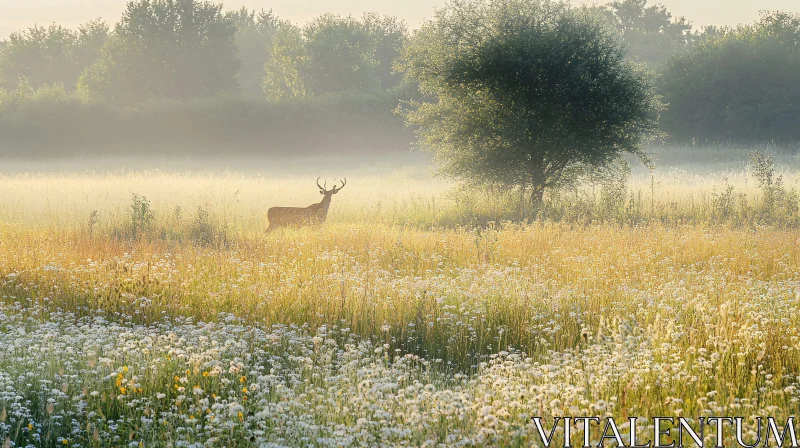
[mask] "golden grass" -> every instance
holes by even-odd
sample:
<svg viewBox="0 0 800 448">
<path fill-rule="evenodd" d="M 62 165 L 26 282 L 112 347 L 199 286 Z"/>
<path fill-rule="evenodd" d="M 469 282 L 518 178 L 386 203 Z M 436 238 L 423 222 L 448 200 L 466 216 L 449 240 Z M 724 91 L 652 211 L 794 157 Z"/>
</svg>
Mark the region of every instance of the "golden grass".
<svg viewBox="0 0 800 448">
<path fill-rule="evenodd" d="M 49 303 L 62 309 L 132 313 L 139 322 L 152 323 L 166 315 L 212 320 L 220 313 L 232 313 L 250 323 L 308 325 L 313 328 L 344 323 L 359 335 L 378 338 L 428 358 L 443 358 L 463 368 L 512 345 L 531 353 L 570 348 L 580 339 L 581 327 L 594 328 L 604 319 L 625 318 L 644 312 L 639 308 L 646 295 L 672 294 L 670 307 L 691 300 L 706 308 L 745 299 L 755 285 L 767 286 L 795 280 L 800 254 L 800 240 L 795 233 L 781 230 L 650 226 L 629 228 L 606 225 L 586 227 L 557 224 L 501 227 L 477 232 L 463 229 L 432 231 L 364 224 L 333 224 L 321 229 L 291 230 L 239 239 L 225 248 L 163 241 L 124 241 L 69 232 L 62 233 L 5 226 L 0 233 L 3 241 L 0 272 L 16 275 L 2 287 L 5 294 Z M 659 313 L 646 313 L 639 326 L 658 325 Z M 153 300 L 145 309 L 136 309 L 135 300 L 141 296 Z M 748 318 L 738 306 L 730 317 L 735 322 Z M 698 309 L 686 324 L 693 328 L 702 314 Z M 785 327 L 793 335 L 793 318 Z"/>
<path fill-rule="evenodd" d="M 156 219 L 162 227 L 175 228 L 183 224 L 175 221 L 176 213 L 184 221 L 190 221 L 201 206 L 236 233 L 261 233 L 266 226 L 265 211 L 272 206 L 306 206 L 321 200 L 313 176 L 283 176 L 240 172 L 143 170 L 106 172 L 37 172 L 0 175 L 0 221 L 56 229 L 85 229 L 92 212 L 97 211 L 100 226 L 113 227 L 128 219 L 133 194 L 146 197 L 156 212 Z M 430 168 L 410 167 L 402 170 L 350 170 L 347 189 L 333 199 L 329 219 L 333 223 L 379 222 L 390 225 L 449 226 L 519 218 L 517 197 L 472 190 L 452 191 L 452 184 L 441 178 L 430 177 Z M 652 175 L 638 173 L 630 179 L 626 194 L 640 204 L 638 219 L 697 220 L 709 220 L 713 213 L 715 197 L 730 186 L 734 187 L 734 201 L 739 204 L 739 195 L 744 195 L 746 204 L 754 205 L 763 200 L 763 193 L 746 170 L 702 172 L 677 168 L 667 168 Z M 577 199 L 594 204 L 600 200 L 602 185 L 582 187 L 574 197 L 569 195 L 566 208 Z M 786 189 L 800 189 L 800 175 L 797 170 L 780 170 Z"/>
<path fill-rule="evenodd" d="M 438 443 L 447 446 L 469 439 L 474 445 L 499 446 L 529 445 L 537 439 L 528 417 L 567 415 L 633 416 L 734 414 L 788 416 L 800 400 L 800 238 L 795 230 L 764 226 L 698 223 L 594 224 L 564 222 L 427 228 L 419 223 L 442 223 L 432 210 L 441 204 L 442 216 L 454 213 L 459 202 L 444 196 L 446 185 L 398 174 L 348 180 L 348 188 L 334 198 L 330 222 L 321 227 L 263 233 L 263 212 L 267 206 L 314 201 L 313 179 L 271 179 L 233 174 L 182 174 L 154 172 L 107 175 L 6 176 L 0 179 L 0 211 L 6 223 L 0 226 L 0 332 L 12 349 L 0 350 L 0 381 L 21 397 L 36 396 L 38 388 L 13 381 L 40 359 L 48 359 L 43 379 L 64 383 L 69 392 L 55 399 L 57 414 L 81 420 L 83 441 L 97 433 L 132 440 L 216 440 L 219 446 L 250 443 L 247 435 L 260 430 L 258 441 L 298 445 L 341 445 L 364 429 L 365 445 Z M 163 229 L 192 225 L 190 214 L 179 220 L 169 215 L 176 206 L 188 211 L 204 204 L 227 230 L 225 241 L 202 243 Z M 123 224 L 133 192 L 149 197 L 161 229 L 132 240 L 113 230 Z M 35 400 L 15 417 L 14 441 L 26 441 L 26 423 L 55 441 L 69 430 L 51 422 L 53 410 Z M 187 414 L 225 417 L 230 426 L 196 431 Z M 675 186 L 660 192 L 672 201 L 686 201 L 700 190 Z M 152 412 L 164 420 L 161 430 L 135 422 Z M 207 396 L 213 391 L 232 410 L 226 418 Z M 85 221 L 93 209 L 101 212 L 98 228 L 89 234 Z M 24 327 L 39 355 L 30 353 L 17 335 Z M 87 349 L 66 359 L 61 353 L 72 344 Z M 122 430 L 106 421 L 112 415 L 131 424 Z M 72 404 L 81 402 L 101 413 L 89 416 Z M 131 406 L 122 405 L 132 386 L 139 394 Z M 11 409 L 15 399 L 0 394 L 0 408 Z M 736 188 L 755 196 L 754 186 L 735 183 Z M 303 430 L 288 424 L 286 418 L 306 422 Z M 403 225 L 404 209 L 419 214 Z M 300 442 L 305 434 L 316 434 L 317 442 Z M 195 384 L 200 392 L 176 392 Z M 219 322 L 210 331 L 198 322 Z M 139 375 L 129 383 L 128 366 Z M 641 177 L 630 188 L 645 189 Z M 242 326 L 225 326 L 232 319 Z"/>
</svg>

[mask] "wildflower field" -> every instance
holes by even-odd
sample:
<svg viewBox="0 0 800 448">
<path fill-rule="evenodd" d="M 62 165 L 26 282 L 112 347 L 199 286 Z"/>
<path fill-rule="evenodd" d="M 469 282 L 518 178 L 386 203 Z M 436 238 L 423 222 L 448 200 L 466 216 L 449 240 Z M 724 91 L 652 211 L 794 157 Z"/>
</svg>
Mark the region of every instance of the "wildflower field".
<svg viewBox="0 0 800 448">
<path fill-rule="evenodd" d="M 676 168 L 613 179 L 550 196 L 539 219 L 518 219 L 526 212 L 513 193 L 462 190 L 417 168 L 350 171 L 346 188 L 334 198 L 325 226 L 265 233 L 267 207 L 278 205 L 306 205 L 319 200 L 314 176 L 256 174 L 236 171 L 136 171 L 96 172 L 24 171 L 0 175 L 0 437 L 2 447 L 323 446 L 541 446 L 532 418 L 570 415 L 627 417 L 733 415 L 786 417 L 797 414 L 800 395 L 800 238 L 796 188 L 800 187 L 800 171 L 785 165 L 760 167 L 744 161 L 702 171 Z"/>
</svg>

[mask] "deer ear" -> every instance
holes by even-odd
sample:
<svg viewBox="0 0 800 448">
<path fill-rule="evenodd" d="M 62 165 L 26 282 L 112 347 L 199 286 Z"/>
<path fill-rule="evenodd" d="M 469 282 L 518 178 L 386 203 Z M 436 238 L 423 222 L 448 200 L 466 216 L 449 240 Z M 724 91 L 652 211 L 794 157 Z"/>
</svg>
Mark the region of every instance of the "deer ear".
<svg viewBox="0 0 800 448">
<path fill-rule="evenodd" d="M 323 196 L 325 192 L 322 190 L 320 190 L 320 194 L 323 194 Z"/>
</svg>

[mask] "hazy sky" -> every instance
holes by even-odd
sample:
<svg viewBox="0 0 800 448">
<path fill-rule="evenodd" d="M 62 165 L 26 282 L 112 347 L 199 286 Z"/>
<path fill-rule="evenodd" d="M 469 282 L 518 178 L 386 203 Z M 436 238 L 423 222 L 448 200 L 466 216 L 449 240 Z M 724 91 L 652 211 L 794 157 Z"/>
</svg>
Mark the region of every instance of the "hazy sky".
<svg viewBox="0 0 800 448">
<path fill-rule="evenodd" d="M 445 0 L 402 0 L 380 1 L 352 0 L 228 0 L 224 2 L 226 9 L 237 9 L 242 6 L 260 9 L 271 9 L 279 16 L 301 24 L 324 12 L 359 15 L 364 12 L 375 12 L 397 16 L 405 20 L 410 26 L 415 27 L 425 18 L 431 16 L 434 7 L 445 4 Z M 115 22 L 126 4 L 126 0 L 0 0 L 0 39 L 5 38 L 13 31 L 36 24 L 45 25 L 56 22 L 73 27 L 99 16 L 110 22 Z M 800 0 L 662 0 L 655 2 L 650 3 L 664 3 L 675 16 L 684 16 L 698 27 L 702 25 L 733 25 L 744 22 L 751 22 L 757 18 L 759 10 L 783 10 L 800 13 Z M 582 3 L 606 3 L 608 0 L 572 0 L 573 4 Z"/>
</svg>

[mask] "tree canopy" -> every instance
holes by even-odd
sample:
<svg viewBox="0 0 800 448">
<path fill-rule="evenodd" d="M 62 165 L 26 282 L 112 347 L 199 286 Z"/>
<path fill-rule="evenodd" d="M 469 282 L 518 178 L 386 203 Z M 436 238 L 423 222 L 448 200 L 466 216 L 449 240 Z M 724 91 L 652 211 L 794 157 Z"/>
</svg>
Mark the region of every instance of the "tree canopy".
<svg viewBox="0 0 800 448">
<path fill-rule="evenodd" d="M 32 101 L 44 112 L 47 102 L 119 110 L 148 101 L 160 104 L 231 99 L 240 102 L 245 112 L 256 100 L 282 107 L 366 105 L 388 115 L 402 99 L 420 98 L 419 85 L 427 96 L 423 104 L 406 115 L 410 127 L 420 131 L 420 145 L 437 150 L 450 174 L 530 189 L 561 184 L 588 167 L 601 166 L 620 153 L 637 152 L 655 117 L 650 78 L 632 62 L 657 72 L 656 92 L 668 106 L 660 115 L 660 128 L 675 142 L 775 142 L 781 144 L 800 141 L 800 14 L 766 12 L 757 23 L 735 27 L 705 27 L 693 32 L 691 24 L 662 5 L 645 0 L 613 0 L 602 6 L 570 7 L 556 0 L 455 0 L 412 36 L 403 21 L 372 13 L 358 17 L 324 14 L 299 27 L 268 11 L 243 8 L 225 12 L 218 0 L 133 0 L 114 27 L 96 19 L 73 30 L 57 24 L 19 30 L 0 42 L 0 115 Z M 65 114 L 41 114 L 29 120 L 54 120 Z M 474 165 L 481 176 L 469 171 Z"/>
<path fill-rule="evenodd" d="M 647 74 L 626 60 L 622 47 L 608 27 L 595 15 L 584 9 L 571 9 L 564 3 L 545 0 L 514 0 L 488 1 L 472 0 L 455 2 L 438 11 L 434 19 L 424 24 L 403 52 L 401 67 L 429 99 L 407 113 L 408 123 L 417 128 L 420 146 L 433 151 L 444 173 L 473 183 L 530 188 L 532 202 L 538 203 L 545 189 L 573 181 L 577 173 L 610 164 L 624 152 L 646 159 L 642 143 L 656 130 L 656 115 L 659 105 Z"/>
<path fill-rule="evenodd" d="M 673 56 L 667 63 L 662 73 L 660 89 L 668 106 L 663 115 L 663 130 L 679 141 L 714 142 L 736 141 L 745 142 L 787 142 L 800 140 L 800 14 L 764 13 L 758 23 L 734 28 L 720 29 L 687 51 Z"/>
<path fill-rule="evenodd" d="M 221 5 L 197 0 L 139 0 L 129 3 L 120 21 L 116 26 L 114 36 L 103 48 L 101 58 L 84 73 L 80 81 L 82 87 L 87 93 L 117 104 L 131 104 L 150 98 L 174 98 L 183 99 L 235 90 L 237 86 L 235 75 L 239 65 L 235 44 L 236 28 L 231 18 L 223 17 Z"/>
<path fill-rule="evenodd" d="M 310 22 L 302 29 L 292 26 L 283 27 L 274 37 L 272 53 L 265 66 L 264 91 L 268 98 L 273 99 L 359 90 L 368 92 L 391 88 L 399 83 L 401 76 L 393 72 L 392 66 L 408 36 L 408 32 L 404 23 L 394 18 L 366 13 L 360 20 L 350 16 L 345 17 L 331 14 L 325 14 Z"/>
<path fill-rule="evenodd" d="M 646 64 L 651 67 L 656 67 L 666 61 L 668 57 L 690 46 L 698 36 L 691 32 L 692 26 L 682 17 L 676 18 L 661 4 L 648 5 L 647 0 L 615 0 L 605 5 L 594 7 L 616 30 L 626 47 L 628 57 Z"/>
<path fill-rule="evenodd" d="M 288 26 L 288 23 L 280 19 L 270 11 L 262 10 L 258 12 L 243 7 L 239 10 L 226 12 L 225 16 L 233 22 L 236 28 L 235 42 L 241 64 L 237 74 L 237 79 L 241 92 L 249 96 L 261 97 L 262 93 L 262 84 L 264 76 L 265 65 L 271 56 L 274 37 L 281 27 Z"/>
<path fill-rule="evenodd" d="M 101 49 L 108 37 L 109 27 L 104 21 L 96 20 L 80 26 L 76 31 L 54 24 L 47 27 L 37 26 L 21 31 L 13 33 L 0 49 L 0 88 L 13 89 L 23 80 L 35 88 L 59 83 L 72 89 L 83 70 L 97 60 Z"/>
</svg>

